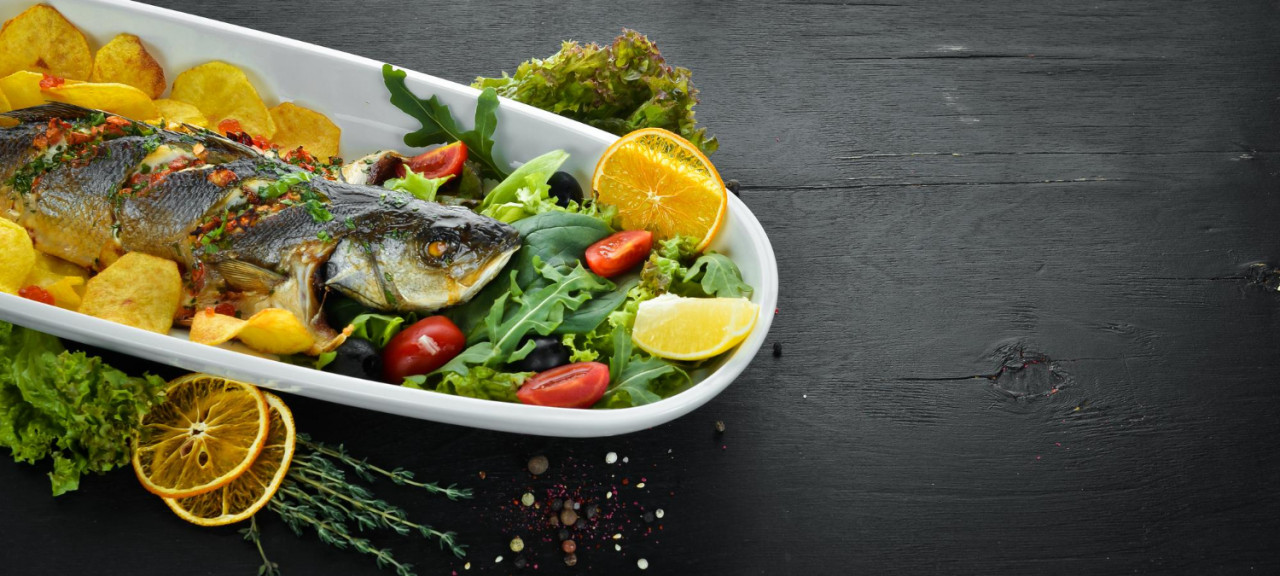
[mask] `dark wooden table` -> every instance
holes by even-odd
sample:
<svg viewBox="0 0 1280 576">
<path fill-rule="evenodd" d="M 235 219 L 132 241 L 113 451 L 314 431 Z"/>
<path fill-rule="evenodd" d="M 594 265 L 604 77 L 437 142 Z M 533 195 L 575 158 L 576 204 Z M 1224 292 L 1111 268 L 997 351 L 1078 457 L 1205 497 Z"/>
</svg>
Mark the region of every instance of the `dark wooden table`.
<svg viewBox="0 0 1280 576">
<path fill-rule="evenodd" d="M 1269 267 L 1280 245 L 1280 7 L 1274 2 L 163 2 L 166 6 L 464 81 L 549 54 L 565 39 L 608 41 L 625 26 L 648 33 L 671 61 L 694 70 L 699 120 L 721 138 L 714 160 L 724 176 L 743 182 L 742 198 L 764 223 L 779 256 L 781 308 L 766 345 L 745 374 L 703 409 L 663 427 L 617 438 L 562 440 L 467 430 L 291 397 L 300 428 L 384 464 L 475 489 L 472 503 L 449 503 L 384 483 L 377 491 L 471 545 L 470 571 L 427 541 L 383 537 L 380 541 L 424 574 L 513 572 L 515 556 L 506 547 L 518 533 L 539 573 L 636 573 L 639 557 L 653 574 L 1239 574 L 1280 572 L 1280 295 Z M 129 470 L 86 479 L 77 493 L 50 498 L 44 466 L 0 464 L 0 571 L 8 574 L 251 574 L 259 567 L 256 550 L 232 530 L 187 526 L 138 486 Z M 575 569 L 513 501 L 556 483 L 583 489 L 617 513 L 620 553 L 606 532 L 583 542 Z M 288 575 L 378 573 L 367 558 L 299 538 L 266 514 L 262 523 L 267 552 Z M 548 455 L 553 469 L 535 482 L 523 467 L 532 454 Z M 629 461 L 608 466 L 603 455 L 612 450 Z M 619 488 L 618 500 L 599 500 L 608 487 Z"/>
</svg>

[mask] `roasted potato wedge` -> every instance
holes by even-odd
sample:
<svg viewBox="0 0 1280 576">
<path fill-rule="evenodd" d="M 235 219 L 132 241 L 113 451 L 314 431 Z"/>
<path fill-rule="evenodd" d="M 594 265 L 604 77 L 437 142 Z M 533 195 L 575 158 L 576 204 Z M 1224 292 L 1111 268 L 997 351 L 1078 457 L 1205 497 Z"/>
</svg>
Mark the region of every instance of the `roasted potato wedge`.
<svg viewBox="0 0 1280 576">
<path fill-rule="evenodd" d="M 163 69 L 147 50 L 138 36 L 126 33 L 118 35 L 98 50 L 94 57 L 93 69 L 89 77 L 91 82 L 124 84 L 135 87 L 152 99 L 159 98 L 166 88 L 167 83 Z"/>
<path fill-rule="evenodd" d="M 289 311 L 276 308 L 270 308 L 260 311 L 249 318 L 243 329 L 239 332 L 238 337 L 241 342 L 253 349 L 262 352 L 274 354 L 293 354 L 307 351 L 315 344 L 315 340 L 304 324 Z"/>
<path fill-rule="evenodd" d="M 0 27 L 0 76 L 6 76 L 16 71 L 26 70 L 44 73 L 68 79 L 84 80 L 89 77 L 93 64 L 93 57 L 87 38 L 56 9 L 46 4 L 36 4 Z"/>
<path fill-rule="evenodd" d="M 216 313 L 212 307 L 197 312 L 193 318 L 189 333 L 189 340 L 193 342 L 210 345 L 218 345 L 237 337 L 247 324 L 246 320 Z"/>
</svg>

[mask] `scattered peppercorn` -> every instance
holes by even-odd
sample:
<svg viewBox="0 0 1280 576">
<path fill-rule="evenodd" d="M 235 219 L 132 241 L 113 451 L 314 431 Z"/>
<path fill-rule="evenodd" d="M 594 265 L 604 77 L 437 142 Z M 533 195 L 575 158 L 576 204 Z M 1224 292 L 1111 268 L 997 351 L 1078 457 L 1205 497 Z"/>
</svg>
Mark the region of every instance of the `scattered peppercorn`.
<svg viewBox="0 0 1280 576">
<path fill-rule="evenodd" d="M 560 512 L 560 522 L 566 526 L 573 526 L 578 519 L 577 513 L 570 508 L 567 507 Z"/>
<path fill-rule="evenodd" d="M 637 561 L 637 567 L 641 570 L 646 570 L 649 566 L 647 559 L 642 558 Z"/>
<path fill-rule="evenodd" d="M 549 467 L 549 462 L 545 455 L 537 455 L 530 459 L 527 466 L 530 473 L 536 476 L 545 473 Z M 776 349 L 774 354 L 777 355 Z"/>
<path fill-rule="evenodd" d="M 561 548 L 567 554 L 573 554 L 576 550 L 576 545 L 575 541 L 571 539 L 563 540 Z"/>
<path fill-rule="evenodd" d="M 563 500 L 559 499 L 554 499 L 551 504 L 551 510 L 555 512 L 559 512 L 563 508 L 564 504 Z"/>
<path fill-rule="evenodd" d="M 558 531 L 557 535 L 558 539 L 563 541 L 569 539 L 570 535 L 567 529 L 562 528 Z"/>
<path fill-rule="evenodd" d="M 714 422 L 714 429 L 717 434 L 721 434 L 725 432 L 726 428 L 725 424 L 722 420 L 718 420 Z"/>
<path fill-rule="evenodd" d="M 730 179 L 725 182 L 725 185 L 728 190 L 736 196 L 740 196 L 740 183 L 735 179 Z"/>
<path fill-rule="evenodd" d="M 573 528 L 580 529 L 586 529 L 586 519 L 581 517 L 579 517 Z"/>
<path fill-rule="evenodd" d="M 594 519 L 599 512 L 599 506 L 595 504 L 591 504 L 585 509 L 586 517 L 590 519 Z"/>
<path fill-rule="evenodd" d="M 656 518 L 660 519 L 664 517 L 665 513 L 663 509 L 660 508 L 655 511 Z"/>
<path fill-rule="evenodd" d="M 567 554 L 564 558 L 564 563 L 568 566 L 575 566 L 577 562 L 577 558 L 576 555 L 571 553 L 572 554 Z"/>
<path fill-rule="evenodd" d="M 524 543 L 521 537 L 517 536 L 511 540 L 509 545 L 510 549 L 514 552 L 521 552 L 524 548 Z"/>
<path fill-rule="evenodd" d="M 773 357 L 777 358 L 782 356 L 782 344 L 776 341 L 773 345 L 773 349 L 772 353 Z"/>
<path fill-rule="evenodd" d="M 513 564 L 518 569 L 524 569 L 527 565 L 527 561 L 525 557 L 521 556 L 517 557 Z"/>
<path fill-rule="evenodd" d="M 605 456 L 605 460 L 606 464 L 615 464 L 618 458 L 616 452 L 608 452 Z"/>
<path fill-rule="evenodd" d="M 652 523 L 655 518 L 654 512 L 646 512 L 643 516 L 643 520 L 647 523 Z"/>
<path fill-rule="evenodd" d="M 525 493 L 521 499 L 521 503 L 525 506 L 532 506 L 535 501 L 535 496 L 531 493 Z"/>
</svg>

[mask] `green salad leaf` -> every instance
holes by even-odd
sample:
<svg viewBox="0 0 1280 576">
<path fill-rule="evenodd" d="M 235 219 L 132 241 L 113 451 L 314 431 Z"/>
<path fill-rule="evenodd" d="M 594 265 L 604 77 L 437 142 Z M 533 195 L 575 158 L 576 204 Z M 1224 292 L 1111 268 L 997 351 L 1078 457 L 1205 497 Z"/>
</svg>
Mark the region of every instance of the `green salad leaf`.
<svg viewBox="0 0 1280 576">
<path fill-rule="evenodd" d="M 418 120 L 423 125 L 420 129 L 405 135 L 404 143 L 415 148 L 452 141 L 461 141 L 468 147 L 468 156 L 480 165 L 484 176 L 501 179 L 507 176 L 508 172 L 502 169 L 492 157 L 494 142 L 492 138 L 497 122 L 496 110 L 500 102 L 494 89 L 484 89 L 478 98 L 474 122 L 475 128 L 465 131 L 456 123 L 448 106 L 442 103 L 434 95 L 424 100 L 416 96 L 407 86 L 405 80 L 407 74 L 402 70 L 395 69 L 387 63 L 382 68 L 384 83 L 390 93 L 390 102 L 404 112 Z"/>
<path fill-rule="evenodd" d="M 452 179 L 453 175 L 437 178 L 427 178 L 411 170 L 406 169 L 406 176 L 402 178 L 395 178 L 389 179 L 383 183 L 383 187 L 388 189 L 407 192 L 419 199 L 428 202 L 435 202 L 439 188 Z"/>
<path fill-rule="evenodd" d="M 715 152 L 719 142 L 697 126 L 693 109 L 698 102 L 698 91 L 692 84 L 690 71 L 685 68 L 669 66 L 654 43 L 637 31 L 625 30 L 607 47 L 570 41 L 563 43 L 559 52 L 545 59 L 531 59 L 519 65 L 514 75 L 503 74 L 501 78 L 478 77 L 472 85 L 477 88 L 497 90 L 497 94 L 580 121 L 618 135 L 646 127 L 664 128 L 679 134 L 707 153 Z"/>
<path fill-rule="evenodd" d="M 134 378 L 104 364 L 100 358 L 67 351 L 55 337 L 0 321 L 0 446 L 8 447 L 16 461 L 33 463 L 48 458 L 53 459 L 53 470 L 50 476 L 54 496 L 77 489 L 81 476 L 89 472 L 102 473 L 130 463 L 132 443 L 140 417 L 163 398 L 164 380 L 154 376 Z"/>
<path fill-rule="evenodd" d="M 626 407 L 643 405 L 658 401 L 692 383 L 686 371 L 670 363 L 644 353 L 634 354 L 629 331 L 623 326 L 614 327 L 613 338 L 614 351 L 609 361 L 610 371 L 610 384 L 599 404 L 604 407 Z"/>
<path fill-rule="evenodd" d="M 704 295 L 720 297 L 740 297 L 749 296 L 752 292 L 752 288 L 742 279 L 740 270 L 732 260 L 723 254 L 709 252 L 698 258 L 695 262 L 682 276 L 682 280 L 686 282 L 698 281 Z"/>
<path fill-rule="evenodd" d="M 406 317 L 371 313 L 365 313 L 357 316 L 348 323 L 354 328 L 351 337 L 369 340 L 379 349 L 383 349 L 399 331 L 406 320 Z"/>
</svg>

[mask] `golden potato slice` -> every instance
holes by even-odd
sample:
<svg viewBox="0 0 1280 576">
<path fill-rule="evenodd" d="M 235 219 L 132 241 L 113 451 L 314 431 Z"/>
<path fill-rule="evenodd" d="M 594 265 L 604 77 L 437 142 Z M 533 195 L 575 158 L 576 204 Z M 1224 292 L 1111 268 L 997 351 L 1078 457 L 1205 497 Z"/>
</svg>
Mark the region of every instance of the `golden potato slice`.
<svg viewBox="0 0 1280 576">
<path fill-rule="evenodd" d="M 289 311 L 276 308 L 269 308 L 260 311 L 249 318 L 246 325 L 238 336 L 240 341 L 254 350 L 274 354 L 292 354 L 307 351 L 315 344 L 314 338 L 303 323 Z"/>
<path fill-rule="evenodd" d="M 125 84 L 111 83 L 86 83 L 69 83 L 49 88 L 41 88 L 41 94 L 47 99 L 105 111 L 137 120 L 143 120 L 156 117 L 158 113 L 153 101 L 143 92 L 137 88 Z"/>
<path fill-rule="evenodd" d="M 89 78 L 93 63 L 93 56 L 86 37 L 53 7 L 38 3 L 6 23 L 0 31 L 0 76 L 6 76 L 15 71 L 26 70 L 45 73 L 64 78 L 82 80 Z"/>
<path fill-rule="evenodd" d="M 245 320 L 231 316 L 217 314 L 212 307 L 208 307 L 196 313 L 193 317 L 188 339 L 193 342 L 210 345 L 218 345 L 228 341 L 240 334 L 247 324 Z"/>
<path fill-rule="evenodd" d="M 182 289 L 182 282 L 175 262 L 136 252 L 126 254 L 88 281 L 79 311 L 89 315 L 160 333 L 168 333 L 177 310 Z"/>
<path fill-rule="evenodd" d="M 272 138 L 276 129 L 270 113 L 243 71 L 224 62 L 212 61 L 195 67 L 182 73 L 175 79 L 171 95 L 172 99 L 195 105 L 206 118 L 210 126 L 216 126 L 225 119 L 236 119 L 245 131 L 252 135 Z"/>
<path fill-rule="evenodd" d="M 119 83 L 129 85 L 139 89 L 153 99 L 159 98 L 166 88 L 167 83 L 163 69 L 146 49 L 138 37 L 131 34 L 124 33 L 118 35 L 95 53 L 92 73 L 89 78 L 90 82 Z"/>
<path fill-rule="evenodd" d="M 15 294 L 24 286 L 23 282 L 35 264 L 36 254 L 30 237 L 25 228 L 7 219 L 0 218 L 0 292 Z"/>
<path fill-rule="evenodd" d="M 43 104 L 46 98 L 40 93 L 40 83 L 43 77 L 41 73 L 26 71 L 17 71 L 0 79 L 0 91 L 3 91 L 13 109 L 20 109 Z"/>
<path fill-rule="evenodd" d="M 26 286 L 34 285 L 46 289 L 54 298 L 57 306 L 76 311 L 80 305 L 85 283 L 89 276 L 88 271 L 74 264 L 53 256 L 37 251 L 34 265 L 22 284 Z"/>
<path fill-rule="evenodd" d="M 184 123 L 199 127 L 205 128 L 209 126 L 206 118 L 197 107 L 188 103 L 170 99 L 160 99 L 153 102 L 159 112 L 156 120 L 162 119 L 168 122 Z"/>
<path fill-rule="evenodd" d="M 338 156 L 341 136 L 341 129 L 324 115 L 310 109 L 295 105 L 291 102 L 285 102 L 269 110 L 277 131 L 271 140 L 280 147 L 281 153 L 301 147 L 318 159 L 325 160 L 333 156 Z"/>
<path fill-rule="evenodd" d="M 13 109 L 3 91 L 0 89 L 0 113 L 11 111 Z M 19 123 L 16 119 L 4 117 L 0 117 L 0 128 L 5 128 L 14 126 Z"/>
</svg>

